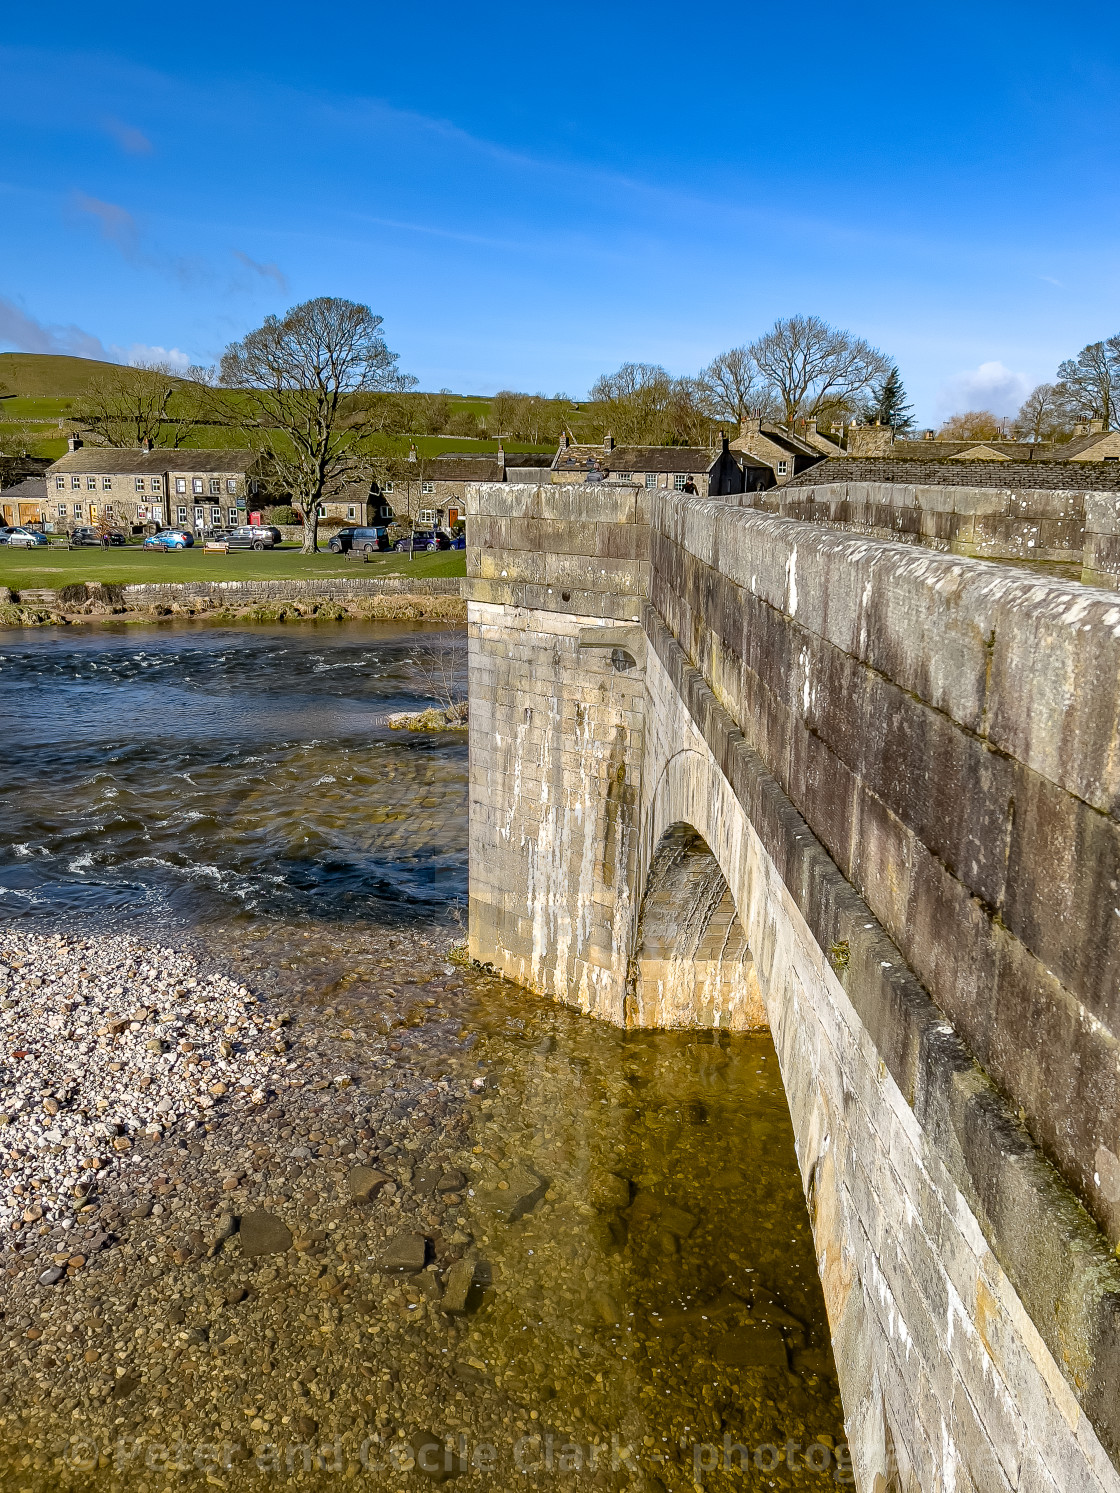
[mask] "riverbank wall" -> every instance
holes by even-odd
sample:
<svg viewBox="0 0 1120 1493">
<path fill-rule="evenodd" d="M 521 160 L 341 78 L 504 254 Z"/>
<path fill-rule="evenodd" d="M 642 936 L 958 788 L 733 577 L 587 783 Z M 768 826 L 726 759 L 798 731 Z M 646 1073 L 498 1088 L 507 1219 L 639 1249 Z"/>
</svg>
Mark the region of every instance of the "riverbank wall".
<svg viewBox="0 0 1120 1493">
<path fill-rule="evenodd" d="M 256 621 L 361 618 L 376 620 L 429 620 L 465 622 L 466 607 L 459 578 L 433 578 L 345 576 L 327 578 L 174 582 L 127 585 L 84 583 L 59 589 L 29 588 L 18 591 L 0 590 L 0 626 L 65 625 L 113 617 L 156 618 L 172 616 L 204 616 Z"/>
</svg>

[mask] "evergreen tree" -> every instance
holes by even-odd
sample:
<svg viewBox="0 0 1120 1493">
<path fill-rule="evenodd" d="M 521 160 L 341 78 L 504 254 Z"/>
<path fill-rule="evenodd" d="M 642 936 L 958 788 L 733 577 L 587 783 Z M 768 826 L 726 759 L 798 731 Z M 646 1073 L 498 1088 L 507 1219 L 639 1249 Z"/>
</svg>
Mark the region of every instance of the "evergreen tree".
<svg viewBox="0 0 1120 1493">
<path fill-rule="evenodd" d="M 872 386 L 861 413 L 864 420 L 870 424 L 878 423 L 899 432 L 913 427 L 912 406 L 906 402 L 906 394 L 897 365 L 892 365 L 885 374 Z"/>
</svg>

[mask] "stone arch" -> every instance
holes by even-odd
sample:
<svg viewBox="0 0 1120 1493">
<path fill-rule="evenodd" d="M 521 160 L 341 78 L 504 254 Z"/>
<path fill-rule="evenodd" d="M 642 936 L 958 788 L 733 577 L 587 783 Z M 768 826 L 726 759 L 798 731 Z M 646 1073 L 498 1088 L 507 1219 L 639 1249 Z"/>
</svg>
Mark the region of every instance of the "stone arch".
<svg viewBox="0 0 1120 1493">
<path fill-rule="evenodd" d="M 752 954 L 731 891 L 715 856 L 702 836 L 688 823 L 675 823 L 663 833 L 652 856 L 639 911 L 627 998 L 626 1025 L 633 1026 L 720 1028 L 742 1030 L 761 1029 L 767 1026 Z"/>
</svg>

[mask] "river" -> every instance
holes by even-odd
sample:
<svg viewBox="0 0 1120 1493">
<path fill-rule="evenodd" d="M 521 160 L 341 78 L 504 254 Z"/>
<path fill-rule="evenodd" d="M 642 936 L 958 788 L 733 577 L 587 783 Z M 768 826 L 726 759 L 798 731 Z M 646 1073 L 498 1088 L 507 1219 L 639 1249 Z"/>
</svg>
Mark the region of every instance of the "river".
<svg viewBox="0 0 1120 1493">
<path fill-rule="evenodd" d="M 433 633 L 420 625 L 342 624 L 290 627 L 112 626 L 86 632 L 7 634 L 0 644 L 0 711 L 7 753 L 0 795 L 0 933 L 62 935 L 81 958 L 108 935 L 183 950 L 204 970 L 232 972 L 268 1010 L 292 1012 L 291 1043 L 264 1109 L 241 1111 L 137 1141 L 134 1170 L 106 1175 L 96 1208 L 103 1254 L 71 1272 L 52 1296 L 12 1290 L 0 1376 L 0 1427 L 10 1488 L 323 1485 L 341 1481 L 402 1490 L 455 1474 L 466 1488 L 815 1488 L 850 1482 L 834 1364 L 778 1064 L 767 1035 L 616 1031 L 466 966 L 460 951 L 467 885 L 467 746 L 463 734 L 390 732 L 385 715 L 427 703 L 416 651 Z M 249 1259 L 235 1246 L 191 1246 L 189 1225 L 230 1207 L 273 1209 L 297 1238 L 290 1252 Z M 427 1239 L 428 1268 L 390 1271 L 384 1263 L 402 1228 Z M 9 1275 L 26 1282 L 52 1245 L 22 1234 Z M 375 1201 L 359 1209 L 346 1189 L 355 1162 L 383 1177 Z M 428 1475 L 416 1463 L 424 1433 L 451 1440 Z"/>
</svg>

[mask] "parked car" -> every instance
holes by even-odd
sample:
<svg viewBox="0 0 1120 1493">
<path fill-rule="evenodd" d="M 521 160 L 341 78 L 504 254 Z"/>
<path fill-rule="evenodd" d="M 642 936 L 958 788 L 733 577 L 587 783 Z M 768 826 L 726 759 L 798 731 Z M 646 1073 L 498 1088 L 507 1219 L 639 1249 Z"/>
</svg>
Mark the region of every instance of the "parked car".
<svg viewBox="0 0 1120 1493">
<path fill-rule="evenodd" d="M 452 537 L 444 531 L 433 529 L 431 530 L 418 530 L 398 541 L 395 547 L 397 552 L 447 550 L 453 547 Z"/>
<path fill-rule="evenodd" d="M 103 531 L 87 526 L 82 526 L 71 531 L 69 541 L 72 546 L 102 546 L 106 545 L 123 546 L 126 542 L 126 536 L 120 530 L 109 530 Z"/>
<path fill-rule="evenodd" d="M 230 550 L 243 549 L 263 550 L 273 548 L 282 542 L 281 530 L 272 525 L 245 525 L 230 530 L 214 533 L 213 538 L 224 539 Z"/>
<path fill-rule="evenodd" d="M 339 530 L 328 542 L 328 549 L 335 554 L 351 552 L 357 553 L 390 550 L 390 544 L 387 529 L 383 527 L 354 527 Z"/>
<path fill-rule="evenodd" d="M 49 545 L 49 539 L 45 532 L 21 525 L 7 527 L 5 541 L 9 546 L 28 548 Z"/>
<path fill-rule="evenodd" d="M 194 545 L 194 536 L 191 531 L 182 529 L 166 529 L 161 530 L 145 539 L 143 543 L 143 548 L 167 551 L 173 549 L 183 549 Z"/>
</svg>

